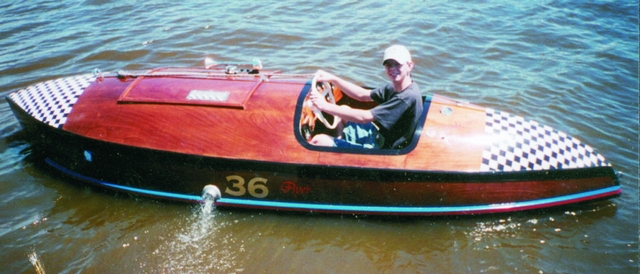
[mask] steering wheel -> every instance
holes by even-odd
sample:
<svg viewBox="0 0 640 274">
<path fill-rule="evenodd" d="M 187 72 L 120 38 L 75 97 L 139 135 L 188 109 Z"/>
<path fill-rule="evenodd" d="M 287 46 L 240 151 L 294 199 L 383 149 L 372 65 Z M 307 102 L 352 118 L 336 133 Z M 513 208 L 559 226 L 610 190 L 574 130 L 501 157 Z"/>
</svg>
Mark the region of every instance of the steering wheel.
<svg viewBox="0 0 640 274">
<path fill-rule="evenodd" d="M 312 137 L 316 120 L 320 120 L 325 125 L 327 129 L 335 129 L 339 123 L 339 119 L 334 119 L 333 124 L 329 123 L 320 110 L 315 107 L 309 99 L 309 95 L 308 94 L 303 103 L 303 107 L 301 115 L 301 127 L 306 127 L 309 132 L 304 132 L 305 138 L 309 139 Z M 329 103 L 336 104 L 336 98 L 334 94 L 334 88 L 338 92 L 337 88 L 329 83 L 322 82 L 318 83 L 316 75 L 312 80 L 310 94 L 313 92 L 318 92 L 324 96 Z"/>
</svg>

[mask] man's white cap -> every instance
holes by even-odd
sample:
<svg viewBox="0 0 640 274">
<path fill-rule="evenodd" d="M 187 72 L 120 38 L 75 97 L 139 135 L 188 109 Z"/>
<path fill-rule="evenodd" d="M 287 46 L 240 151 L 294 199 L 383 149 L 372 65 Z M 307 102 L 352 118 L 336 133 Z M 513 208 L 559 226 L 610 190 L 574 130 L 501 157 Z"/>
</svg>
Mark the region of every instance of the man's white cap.
<svg viewBox="0 0 640 274">
<path fill-rule="evenodd" d="M 407 62 L 411 62 L 411 56 L 409 50 L 405 47 L 401 45 L 393 45 L 386 49 L 384 54 L 383 63 L 384 66 L 385 61 L 389 59 L 392 59 L 396 61 L 401 64 L 406 64 Z"/>
</svg>

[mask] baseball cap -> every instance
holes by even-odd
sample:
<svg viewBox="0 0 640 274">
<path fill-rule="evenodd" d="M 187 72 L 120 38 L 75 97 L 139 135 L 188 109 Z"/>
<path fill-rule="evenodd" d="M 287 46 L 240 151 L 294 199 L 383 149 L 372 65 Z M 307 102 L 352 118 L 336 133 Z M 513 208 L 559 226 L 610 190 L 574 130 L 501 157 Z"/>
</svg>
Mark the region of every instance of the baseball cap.
<svg viewBox="0 0 640 274">
<path fill-rule="evenodd" d="M 402 64 L 406 64 L 407 62 L 411 62 L 411 56 L 409 50 L 405 47 L 401 45 L 393 45 L 386 49 L 384 53 L 383 64 L 384 66 L 385 61 L 389 59 L 393 59 L 399 63 Z"/>
</svg>

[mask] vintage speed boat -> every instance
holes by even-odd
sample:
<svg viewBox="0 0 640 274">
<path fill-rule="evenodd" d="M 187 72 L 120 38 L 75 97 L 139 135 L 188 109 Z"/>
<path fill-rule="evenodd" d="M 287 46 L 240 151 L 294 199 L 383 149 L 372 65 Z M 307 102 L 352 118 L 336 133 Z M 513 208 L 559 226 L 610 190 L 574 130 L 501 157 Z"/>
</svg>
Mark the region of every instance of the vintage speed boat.
<svg viewBox="0 0 640 274">
<path fill-rule="evenodd" d="M 374 107 L 351 99 L 335 87 L 315 82 L 310 75 L 294 75 L 262 69 L 262 64 L 255 60 L 250 64 L 213 64 L 207 61 L 204 68 L 164 68 L 142 71 L 98 72 L 45 81 L 9 94 L 7 100 L 23 128 L 42 151 L 44 161 L 53 168 L 82 182 L 120 191 L 158 198 L 201 203 L 208 197 L 213 199 L 216 206 L 313 212 L 400 215 L 442 215 L 494 213 L 538 209 L 611 198 L 620 195 L 621 189 L 616 173 L 608 161 L 589 146 L 566 134 L 522 117 L 437 95 L 424 96 L 424 111 L 411 143 L 402 149 L 346 149 L 312 146 L 307 141 L 316 133 L 333 133 L 329 126 L 333 117 L 314 112 L 305 101 L 309 93 L 319 90 L 336 103 L 362 108 Z"/>
</svg>

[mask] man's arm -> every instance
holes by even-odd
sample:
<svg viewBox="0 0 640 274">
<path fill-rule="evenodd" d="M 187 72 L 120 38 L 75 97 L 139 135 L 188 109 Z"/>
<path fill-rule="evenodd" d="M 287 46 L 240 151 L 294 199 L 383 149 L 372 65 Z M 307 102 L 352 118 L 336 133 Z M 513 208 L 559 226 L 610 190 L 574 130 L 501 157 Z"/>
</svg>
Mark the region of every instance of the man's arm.
<svg viewBox="0 0 640 274">
<path fill-rule="evenodd" d="M 322 111 L 331 115 L 337 116 L 344 120 L 351 121 L 359 123 L 366 123 L 374 121 L 374 117 L 370 110 L 356 109 L 350 107 L 345 105 L 338 105 L 327 102 L 325 98 L 318 92 L 312 92 L 310 95 L 310 99 L 317 108 Z"/>
<path fill-rule="evenodd" d="M 322 70 L 318 70 L 316 74 L 318 82 L 330 82 L 338 87 L 342 91 L 350 97 L 359 101 L 366 102 L 370 102 L 374 100 L 371 97 L 371 90 L 363 88 L 362 87 L 351 82 L 345 80 L 337 76 Z"/>
</svg>

